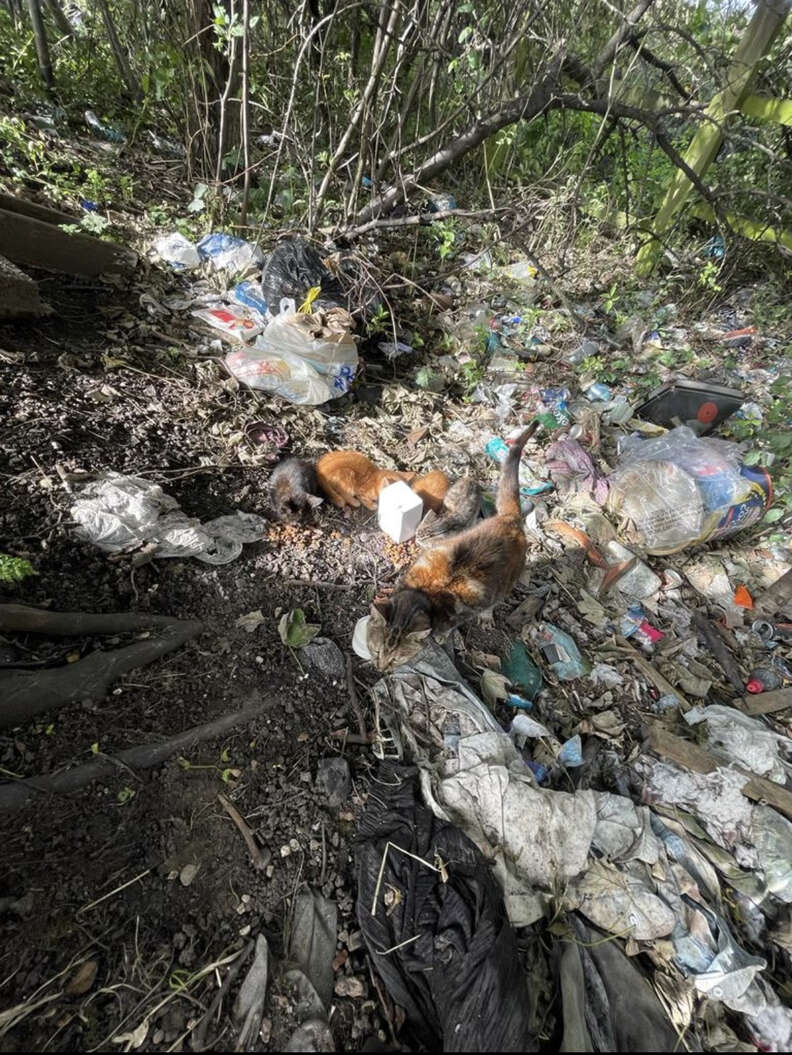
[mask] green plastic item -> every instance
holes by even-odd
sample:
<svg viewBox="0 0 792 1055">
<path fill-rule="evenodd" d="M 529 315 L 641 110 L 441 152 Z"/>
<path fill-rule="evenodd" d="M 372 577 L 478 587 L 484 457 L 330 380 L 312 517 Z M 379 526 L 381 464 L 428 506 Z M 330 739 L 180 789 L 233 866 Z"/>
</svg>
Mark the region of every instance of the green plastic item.
<svg viewBox="0 0 792 1055">
<path fill-rule="evenodd" d="M 543 683 L 541 672 L 531 659 L 522 641 L 516 641 L 512 646 L 511 651 L 507 659 L 503 660 L 501 666 L 502 672 L 517 689 L 529 700 L 534 700 L 541 688 Z"/>
</svg>

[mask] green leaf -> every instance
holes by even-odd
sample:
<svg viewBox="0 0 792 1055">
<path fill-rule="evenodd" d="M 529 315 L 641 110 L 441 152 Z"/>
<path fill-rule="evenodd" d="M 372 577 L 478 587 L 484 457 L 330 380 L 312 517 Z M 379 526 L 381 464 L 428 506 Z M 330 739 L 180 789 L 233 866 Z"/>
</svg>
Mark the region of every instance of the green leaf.
<svg viewBox="0 0 792 1055">
<path fill-rule="evenodd" d="M 99 753 L 99 741 L 92 743 L 90 749 L 91 753 L 95 755 Z"/>
<path fill-rule="evenodd" d="M 473 27 L 468 25 L 463 28 L 460 32 L 458 38 L 458 43 L 462 44 L 469 39 L 473 32 Z"/>
<path fill-rule="evenodd" d="M 763 522 L 771 524 L 777 522 L 783 517 L 785 512 L 783 508 L 779 507 L 774 507 L 767 512 L 763 518 Z"/>
<path fill-rule="evenodd" d="M 762 457 L 762 452 L 757 450 L 747 452 L 743 460 L 743 464 L 750 466 L 758 464 Z"/>
<path fill-rule="evenodd" d="M 308 644 L 321 630 L 321 626 L 317 624 L 310 624 L 306 622 L 305 613 L 298 608 L 282 615 L 278 625 L 278 631 L 283 643 L 293 648 L 301 648 Z"/>
<path fill-rule="evenodd" d="M 134 798 L 136 791 L 132 788 L 128 786 L 124 786 L 118 793 L 117 798 L 118 802 L 122 805 Z"/>
</svg>

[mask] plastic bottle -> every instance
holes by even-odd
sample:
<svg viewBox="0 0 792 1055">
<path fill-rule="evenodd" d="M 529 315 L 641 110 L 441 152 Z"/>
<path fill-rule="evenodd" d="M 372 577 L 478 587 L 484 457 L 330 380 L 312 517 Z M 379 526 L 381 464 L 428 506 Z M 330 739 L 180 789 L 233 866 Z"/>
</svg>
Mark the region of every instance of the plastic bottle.
<svg viewBox="0 0 792 1055">
<path fill-rule="evenodd" d="M 752 672 L 746 686 L 747 693 L 758 694 L 780 688 L 782 684 L 782 678 L 776 671 L 768 667 L 760 667 Z"/>
<path fill-rule="evenodd" d="M 541 689 L 543 681 L 541 672 L 529 656 L 523 642 L 518 640 L 513 644 L 508 658 L 503 661 L 501 667 L 502 672 L 516 689 L 529 701 L 533 701 Z M 513 702 L 514 707 L 521 705 Z M 511 696 L 508 702 L 512 702 Z"/>
<path fill-rule="evenodd" d="M 585 389 L 585 398 L 591 402 L 610 402 L 613 398 L 613 393 L 609 386 L 601 382 L 594 382 Z"/>
</svg>

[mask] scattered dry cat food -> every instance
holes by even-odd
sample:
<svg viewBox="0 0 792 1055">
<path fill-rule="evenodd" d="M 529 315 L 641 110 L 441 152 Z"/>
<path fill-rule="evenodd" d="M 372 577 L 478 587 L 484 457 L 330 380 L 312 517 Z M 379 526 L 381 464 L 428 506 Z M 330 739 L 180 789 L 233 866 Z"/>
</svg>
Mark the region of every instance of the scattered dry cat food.
<svg viewBox="0 0 792 1055">
<path fill-rule="evenodd" d="M 419 551 L 417 545 L 412 539 L 400 544 L 395 543 L 391 540 L 386 538 L 383 543 L 382 550 L 384 556 L 397 568 L 403 567 L 411 563 L 416 557 Z"/>
</svg>

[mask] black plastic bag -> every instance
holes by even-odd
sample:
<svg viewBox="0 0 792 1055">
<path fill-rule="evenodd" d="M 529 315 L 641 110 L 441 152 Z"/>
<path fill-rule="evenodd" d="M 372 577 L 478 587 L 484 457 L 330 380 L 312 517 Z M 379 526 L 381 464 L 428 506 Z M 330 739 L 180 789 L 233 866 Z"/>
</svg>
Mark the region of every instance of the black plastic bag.
<svg viewBox="0 0 792 1055">
<path fill-rule="evenodd" d="M 339 281 L 325 266 L 317 251 L 308 243 L 300 239 L 289 239 L 279 244 L 264 262 L 261 278 L 262 292 L 272 314 L 278 315 L 281 298 L 293 298 L 297 308 L 301 305 L 312 287 L 320 287 L 321 293 L 312 304 L 312 310 L 326 309 L 334 307 L 348 307 L 347 299 Z"/>
<path fill-rule="evenodd" d="M 438 820 L 419 802 L 416 768 L 382 766 L 361 822 L 356 854 L 358 886 L 357 916 L 368 952 L 393 1001 L 404 1009 L 413 1038 L 430 1050 L 459 1051 L 536 1051 L 538 1046 L 531 1030 L 528 980 L 519 960 L 515 937 L 505 911 L 501 890 L 484 858 L 470 839 L 452 825 Z"/>
</svg>

